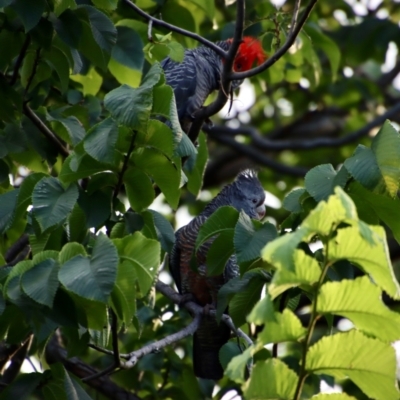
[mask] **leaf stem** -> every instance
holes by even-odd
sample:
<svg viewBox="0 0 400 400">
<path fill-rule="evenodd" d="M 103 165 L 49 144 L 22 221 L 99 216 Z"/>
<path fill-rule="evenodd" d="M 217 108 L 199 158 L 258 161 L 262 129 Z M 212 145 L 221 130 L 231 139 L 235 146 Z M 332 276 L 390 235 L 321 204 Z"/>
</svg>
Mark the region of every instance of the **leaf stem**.
<svg viewBox="0 0 400 400">
<path fill-rule="evenodd" d="M 308 327 L 306 337 L 303 343 L 303 350 L 298 381 L 295 393 L 294 400 L 300 400 L 301 393 L 306 379 L 308 375 L 306 368 L 307 353 L 315 327 L 317 321 L 320 317 L 317 311 L 317 306 L 319 290 L 323 283 L 327 272 L 332 263 L 328 261 L 329 247 L 329 239 L 331 236 L 332 230 L 325 244 L 326 249 L 323 268 L 315 290 L 315 295 L 314 300 L 312 304 L 312 310 Z"/>
</svg>

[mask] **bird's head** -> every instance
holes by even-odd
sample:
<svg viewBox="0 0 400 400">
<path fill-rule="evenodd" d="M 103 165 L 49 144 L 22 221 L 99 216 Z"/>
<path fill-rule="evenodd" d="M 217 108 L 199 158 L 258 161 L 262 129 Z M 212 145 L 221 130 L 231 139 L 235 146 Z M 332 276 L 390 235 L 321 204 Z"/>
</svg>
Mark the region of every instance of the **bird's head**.
<svg viewBox="0 0 400 400">
<path fill-rule="evenodd" d="M 242 43 L 240 45 L 236 56 L 234 62 L 233 68 L 235 72 L 240 72 L 250 70 L 254 64 L 259 65 L 264 62 L 268 58 L 262 47 L 261 42 L 257 39 L 249 36 L 245 36 Z M 228 39 L 230 45 L 234 39 Z"/>
<path fill-rule="evenodd" d="M 255 171 L 251 170 L 247 170 L 240 172 L 233 184 L 232 206 L 238 210 L 242 210 L 252 218 L 260 220 L 265 216 L 265 207 L 264 203 L 265 199 L 265 193 Z"/>
</svg>

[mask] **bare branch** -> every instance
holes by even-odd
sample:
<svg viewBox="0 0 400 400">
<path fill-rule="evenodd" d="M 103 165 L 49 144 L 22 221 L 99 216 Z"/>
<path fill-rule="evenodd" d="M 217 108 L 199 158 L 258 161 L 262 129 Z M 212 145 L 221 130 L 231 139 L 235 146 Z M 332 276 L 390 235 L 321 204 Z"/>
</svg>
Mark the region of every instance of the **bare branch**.
<svg viewBox="0 0 400 400">
<path fill-rule="evenodd" d="M 235 150 L 239 153 L 244 155 L 261 165 L 263 165 L 280 173 L 285 174 L 302 177 L 308 172 L 308 169 L 303 167 L 292 167 L 278 162 L 268 157 L 257 149 L 257 148 L 238 142 L 233 138 L 226 135 L 221 134 L 208 134 L 214 140 L 231 148 Z"/>
<path fill-rule="evenodd" d="M 147 33 L 149 42 L 153 42 L 152 31 L 153 21 L 151 18 L 148 22 L 148 31 Z"/>
<path fill-rule="evenodd" d="M 121 367 L 128 369 L 133 367 L 138 361 L 142 357 L 146 355 L 151 353 L 155 353 L 159 352 L 161 348 L 163 348 L 184 338 L 195 333 L 200 323 L 202 316 L 201 312 L 200 314 L 196 314 L 192 322 L 187 326 L 183 329 L 160 340 L 145 346 L 140 349 L 135 351 L 128 354 L 129 357 L 127 362 L 121 362 Z M 127 358 L 125 354 L 123 358 Z"/>
<path fill-rule="evenodd" d="M 77 357 L 67 358 L 67 351 L 62 347 L 60 335 L 57 331 L 54 336 L 50 340 L 46 348 L 46 361 L 50 364 L 57 362 L 61 362 L 67 370 L 79 378 L 83 378 L 94 375 L 97 371 L 92 367 L 88 365 L 78 358 Z M 108 376 L 100 376 L 102 377 L 92 379 L 86 384 L 101 393 L 109 399 L 118 400 L 142 400 L 138 396 L 122 388 L 110 380 Z"/>
<path fill-rule="evenodd" d="M 290 27 L 289 31 L 289 35 L 292 35 L 294 29 L 297 24 L 297 20 L 301 2 L 301 0 L 296 0 L 294 6 L 292 18 Z"/>
<path fill-rule="evenodd" d="M 142 10 L 135 4 L 128 0 L 123 0 L 125 4 L 126 4 L 131 8 L 137 12 L 137 13 L 148 21 L 152 21 L 153 25 L 156 26 L 163 27 L 172 31 L 183 35 L 191 38 L 212 49 L 213 50 L 222 57 L 226 58 L 227 54 L 224 50 L 212 42 L 197 34 L 178 27 L 156 18 L 148 14 Z"/>
<path fill-rule="evenodd" d="M 23 111 L 24 113 L 42 133 L 50 142 L 52 142 L 63 156 L 68 157 L 70 152 L 65 148 L 63 144 L 60 140 L 43 122 L 33 111 L 26 102 L 23 107 Z"/>
<path fill-rule="evenodd" d="M 203 128 L 214 140 L 222 142 L 234 148 L 241 150 L 243 148 L 233 145 L 232 141 L 236 142 L 233 138 L 237 135 L 244 135 L 250 137 L 253 145 L 260 149 L 267 151 L 300 150 L 298 149 L 306 150 L 324 147 L 339 147 L 355 141 L 367 135 L 373 129 L 383 124 L 385 120 L 390 119 L 400 114 L 400 102 L 394 106 L 383 114 L 378 116 L 361 128 L 347 135 L 336 138 L 329 138 L 323 137 L 306 140 L 272 140 L 262 136 L 254 127 L 240 127 L 236 129 L 230 128 L 226 126 L 216 126 L 211 128 L 205 127 Z"/>
<path fill-rule="evenodd" d="M 15 64 L 12 77 L 11 76 L 10 85 L 14 85 L 17 79 L 19 69 L 21 66 L 27 50 L 31 41 L 31 36 L 28 34 L 26 37 L 25 42 L 24 42 Z"/>
<path fill-rule="evenodd" d="M 263 64 L 248 71 L 232 73 L 229 79 L 234 80 L 240 80 L 257 75 L 270 67 L 278 61 L 289 49 L 292 46 L 314 7 L 318 0 L 310 0 L 310 2 L 304 11 L 300 19 L 297 24 L 293 29 L 291 27 L 292 32 L 288 35 L 286 40 L 279 50 L 266 60 Z"/>
</svg>

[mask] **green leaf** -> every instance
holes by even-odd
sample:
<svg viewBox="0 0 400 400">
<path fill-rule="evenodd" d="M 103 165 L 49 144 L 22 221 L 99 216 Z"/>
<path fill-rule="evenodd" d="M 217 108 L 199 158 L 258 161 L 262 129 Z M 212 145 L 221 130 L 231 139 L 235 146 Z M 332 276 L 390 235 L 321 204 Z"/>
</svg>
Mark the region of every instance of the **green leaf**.
<svg viewBox="0 0 400 400">
<path fill-rule="evenodd" d="M 298 286 L 305 286 L 310 288 L 319 280 L 321 273 L 321 269 L 316 259 L 308 255 L 302 249 L 295 249 L 292 254 L 292 260 L 294 264 L 294 270 L 285 267 L 287 266 L 281 262 L 272 262 L 269 257 L 266 261 L 270 261 L 277 269 L 274 275 L 271 283 L 268 288 L 270 295 L 274 298 L 290 288 Z"/>
<path fill-rule="evenodd" d="M 124 175 L 123 179 L 129 202 L 132 209 L 138 212 L 144 210 L 153 202 L 155 194 L 152 182 L 151 181 L 147 174 L 138 168 L 132 167 L 128 168 Z"/>
<path fill-rule="evenodd" d="M 52 68 L 57 74 L 59 78 L 61 87 L 61 92 L 64 93 L 68 90 L 69 76 L 69 62 L 67 57 L 63 51 L 57 47 L 53 46 L 51 50 L 44 53 L 45 60 Z"/>
<path fill-rule="evenodd" d="M 251 358 L 255 351 L 255 346 L 250 346 L 239 355 L 233 358 L 229 363 L 224 373 L 232 380 L 239 383 L 244 383 L 244 372 L 248 362 Z"/>
<path fill-rule="evenodd" d="M 319 27 L 315 24 L 309 24 L 304 28 L 305 32 L 309 35 L 315 47 L 322 49 L 328 58 L 331 67 L 332 75 L 332 81 L 335 81 L 337 78 L 337 72 L 340 65 L 341 56 L 341 52 L 337 44 L 331 39 L 326 35 L 322 33 Z"/>
<path fill-rule="evenodd" d="M 371 275 L 376 283 L 392 297 L 396 299 L 400 298 L 400 287 L 394 274 L 387 247 L 385 231 L 382 226 L 370 226 L 373 236 L 374 243 L 373 244 L 361 236 L 358 228 L 354 226 L 338 230 L 337 236 L 329 242 L 329 250 L 328 259 L 332 261 L 345 259 L 361 267 L 367 273 Z"/>
<path fill-rule="evenodd" d="M 114 239 L 113 242 L 117 248 L 120 261 L 127 264 L 134 269 L 141 293 L 142 296 L 146 295 L 152 286 L 157 273 L 160 261 L 160 244 L 158 241 L 144 237 L 140 232 L 136 232 L 132 235 L 127 236 L 122 239 Z"/>
<path fill-rule="evenodd" d="M 185 163 L 184 166 L 185 173 L 188 179 L 187 188 L 190 192 L 196 196 L 198 195 L 202 187 L 204 175 L 208 159 L 208 152 L 206 136 L 203 132 L 200 132 L 197 142 L 198 142 L 197 153 L 190 156 Z"/>
<path fill-rule="evenodd" d="M 24 292 L 37 303 L 45 305 L 51 308 L 53 304 L 54 298 L 59 285 L 58 278 L 58 272 L 59 268 L 56 261 L 52 259 L 48 259 L 35 265 L 21 276 L 21 285 Z"/>
<path fill-rule="evenodd" d="M 356 398 L 345 393 L 325 393 L 321 394 L 315 395 L 311 397 L 311 400 L 357 400 Z"/>
<path fill-rule="evenodd" d="M 400 135 L 390 121 L 386 120 L 384 124 L 378 133 L 374 138 L 372 142 L 371 148 L 374 153 L 379 168 L 382 175 L 382 184 L 387 192 L 393 197 L 395 197 L 399 188 L 400 174 Z"/>
<path fill-rule="evenodd" d="M 351 320 L 358 329 L 370 336 L 373 336 L 384 341 L 392 342 L 400 338 L 400 314 L 389 309 L 382 303 L 382 292 L 369 278 L 364 276 L 353 280 L 343 280 L 339 282 L 327 282 L 321 287 L 318 298 L 317 307 L 317 311 L 321 313 L 328 313 L 345 317 Z"/>
<path fill-rule="evenodd" d="M 223 232 L 233 232 L 239 216 L 239 212 L 231 206 L 222 206 L 215 211 L 200 228 L 199 233 L 196 239 L 196 252 L 203 243 L 212 237 Z"/>
<path fill-rule="evenodd" d="M 347 181 L 347 176 L 338 174 L 336 172 L 333 168 L 331 164 L 323 164 L 311 169 L 305 176 L 305 185 L 306 189 L 314 199 L 318 202 L 322 200 L 326 200 L 330 195 L 334 193 L 335 186 L 341 186 L 343 189 Z"/>
<path fill-rule="evenodd" d="M 49 122 L 53 122 L 54 127 L 59 131 L 58 133 L 67 141 L 71 143 L 75 146 L 83 139 L 85 135 L 85 131 L 81 123 L 75 116 L 71 116 L 63 117 L 56 115 L 56 112 L 51 114 L 47 114 L 47 119 Z"/>
<path fill-rule="evenodd" d="M 93 4 L 98 7 L 101 8 L 109 10 L 115 10 L 117 7 L 118 0 L 93 0 Z"/>
<path fill-rule="evenodd" d="M 135 145 L 139 147 L 151 147 L 158 150 L 166 155 L 166 156 L 171 157 L 173 156 L 173 136 L 171 130 L 163 123 L 157 120 L 149 119 L 146 131 L 141 131 L 137 133 L 135 141 Z"/>
<path fill-rule="evenodd" d="M 95 96 L 97 95 L 102 85 L 103 81 L 103 77 L 97 72 L 95 68 L 91 67 L 85 74 L 78 74 L 70 76 L 70 79 L 81 84 L 82 86 L 82 92 L 84 96 L 90 95 Z"/>
<path fill-rule="evenodd" d="M 20 189 L 15 189 L 0 195 L 0 233 L 4 233 L 10 226 L 13 221 L 14 216 L 14 212 L 16 208 L 17 204 L 17 200 L 19 193 Z"/>
<path fill-rule="evenodd" d="M 145 129 L 151 111 L 153 98 L 152 97 L 152 88 L 145 87 L 141 87 L 134 89 L 127 85 L 123 85 L 118 88 L 111 91 L 105 96 L 104 101 L 105 107 L 109 110 L 111 114 L 119 123 L 134 129 Z"/>
<path fill-rule="evenodd" d="M 154 149 L 150 148 L 142 148 L 144 149 L 139 149 L 132 154 L 131 159 L 135 165 L 152 178 L 164 194 L 167 201 L 173 209 L 177 208 L 180 196 L 179 185 L 180 187 L 180 172 L 170 160 L 161 153 Z"/>
<path fill-rule="evenodd" d="M 269 242 L 277 237 L 277 232 L 275 226 L 269 223 L 265 223 L 263 224 L 258 221 L 252 221 L 248 215 L 241 210 L 235 229 L 234 240 L 235 250 L 238 262 L 250 261 L 260 257 L 262 248 Z"/>
<path fill-rule="evenodd" d="M 147 211 L 152 214 L 157 237 L 160 242 L 162 249 L 167 252 L 170 253 L 175 242 L 175 233 L 173 228 L 171 224 L 163 215 L 156 211 L 151 209 Z"/>
<path fill-rule="evenodd" d="M 376 194 L 369 191 L 357 182 L 353 182 L 350 186 L 348 192 L 351 197 L 358 206 L 360 204 L 365 206 L 365 204 L 369 205 L 369 215 L 372 213 L 376 213 L 380 220 L 386 224 L 391 230 L 396 240 L 400 243 L 400 200 L 397 198 L 393 199 L 386 196 Z"/>
<path fill-rule="evenodd" d="M 28 32 L 37 25 L 46 7 L 46 0 L 35 0 L 34 6 L 32 7 L 32 0 L 14 0 L 11 6 L 21 19 L 25 29 L 26 34 Z"/>
<path fill-rule="evenodd" d="M 70 242 L 66 244 L 65 244 L 59 254 L 58 259 L 60 266 L 76 256 L 81 255 L 85 257 L 87 256 L 86 250 L 85 250 L 84 246 L 79 243 Z"/>
<path fill-rule="evenodd" d="M 81 255 L 77 255 L 62 265 L 59 274 L 59 280 L 68 290 L 86 299 L 106 303 L 114 286 L 117 274 L 117 268 L 118 260 L 117 251 L 114 245 L 106 236 L 101 234 L 96 239 L 93 250 L 92 256 L 90 259 Z"/>
<path fill-rule="evenodd" d="M 136 311 L 136 289 L 135 291 L 136 274 L 130 263 L 123 262 L 119 264 L 116 282 L 111 295 L 112 305 L 120 320 L 124 322 L 126 326 L 129 326 L 132 322 L 133 317 Z"/>
<path fill-rule="evenodd" d="M 260 273 L 253 276 L 249 281 L 245 288 L 236 294 L 232 299 L 229 304 L 229 314 L 234 322 L 235 326 L 242 326 L 246 321 L 246 317 L 249 312 L 257 302 L 260 298 L 262 290 L 266 282 L 263 277 Z"/>
<path fill-rule="evenodd" d="M 16 399 L 21 400 L 28 400 L 32 398 L 37 389 L 41 384 L 43 380 L 43 373 L 33 372 L 35 373 L 30 373 L 20 374 L 12 384 L 7 385 L 0 395 L 0 400 Z"/>
<path fill-rule="evenodd" d="M 48 177 L 46 178 L 42 178 L 35 186 L 32 195 L 33 212 L 42 230 L 42 231 L 63 221 L 73 209 L 79 194 L 76 185 L 71 185 L 65 190 L 57 178 L 52 177 Z"/>
<path fill-rule="evenodd" d="M 244 384 L 243 389 L 245 398 L 250 400 L 263 399 L 269 399 L 292 400 L 294 397 L 298 377 L 295 372 L 291 369 L 279 359 L 275 358 L 260 362 L 257 362 L 252 371 L 250 379 Z"/>
<path fill-rule="evenodd" d="M 115 147 L 118 137 L 118 128 L 114 121 L 110 118 L 107 118 L 89 130 L 84 140 L 84 149 L 89 155 L 98 161 L 113 164 L 115 160 Z"/>
<path fill-rule="evenodd" d="M 373 398 L 382 399 L 382 393 L 385 400 L 394 400 L 399 398 L 399 393 L 396 380 L 396 361 L 394 348 L 389 344 L 364 336 L 362 333 L 354 330 L 344 333 L 339 333 L 321 339 L 309 349 L 306 362 L 306 370 L 318 374 L 327 374 L 333 376 L 338 379 L 349 378 L 369 397 Z"/>
<path fill-rule="evenodd" d="M 225 268 L 226 264 L 234 251 L 233 240 L 233 230 L 221 232 L 213 241 L 207 253 L 206 261 L 207 269 L 207 276 L 213 276 L 222 274 Z"/>
<path fill-rule="evenodd" d="M 125 26 L 117 26 L 117 41 L 115 45 L 112 50 L 112 58 L 120 64 L 129 68 L 133 70 L 141 71 L 144 63 L 143 42 L 139 34 L 134 30 L 129 27 Z"/>
<path fill-rule="evenodd" d="M 301 198 L 306 191 L 303 187 L 298 189 L 294 189 L 287 194 L 284 199 L 282 205 L 287 211 L 294 213 L 298 213 L 302 211 L 301 202 Z"/>
<path fill-rule="evenodd" d="M 259 325 L 264 325 L 263 330 L 259 333 L 258 338 L 259 343 L 263 345 L 270 343 L 278 343 L 288 341 L 297 341 L 306 336 L 307 330 L 302 325 L 299 319 L 293 312 L 288 309 L 284 309 L 282 313 L 274 311 L 274 307 L 270 295 L 266 295 L 263 299 L 258 302 L 248 317 L 248 321 L 257 323 Z"/>
</svg>

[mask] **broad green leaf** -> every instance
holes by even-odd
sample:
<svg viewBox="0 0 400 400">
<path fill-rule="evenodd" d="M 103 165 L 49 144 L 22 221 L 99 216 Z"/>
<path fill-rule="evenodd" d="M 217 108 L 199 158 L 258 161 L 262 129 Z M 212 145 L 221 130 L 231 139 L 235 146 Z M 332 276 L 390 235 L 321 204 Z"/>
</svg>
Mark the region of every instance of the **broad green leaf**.
<svg viewBox="0 0 400 400">
<path fill-rule="evenodd" d="M 237 345 L 239 344 L 232 341 L 229 341 L 223 345 L 219 351 L 219 359 L 222 366 L 225 369 L 233 357 L 240 355 L 242 353 L 241 348 Z"/>
<path fill-rule="evenodd" d="M 34 394 L 43 381 L 43 374 L 38 372 L 19 374 L 15 380 L 10 384 L 5 387 L 0 396 L 0 400 L 16 399 L 21 400 L 28 400 L 36 395 Z"/>
<path fill-rule="evenodd" d="M 210 276 L 220 275 L 222 274 L 229 259 L 232 255 L 234 251 L 233 240 L 233 230 L 221 232 L 213 241 L 207 253 L 206 261 L 207 269 L 207 275 Z"/>
<path fill-rule="evenodd" d="M 393 199 L 385 196 L 372 193 L 356 182 L 355 182 L 350 185 L 348 193 L 357 205 L 365 205 L 366 204 L 370 206 L 370 213 L 376 213 L 380 220 L 386 224 L 392 231 L 393 235 L 399 243 L 400 241 L 400 200 L 397 198 Z"/>
<path fill-rule="evenodd" d="M 38 303 L 45 305 L 51 308 L 53 304 L 54 297 L 59 286 L 58 277 L 58 273 L 59 267 L 56 261 L 50 258 L 35 265 L 21 276 L 21 285 L 24 292 L 32 299 Z"/>
<path fill-rule="evenodd" d="M 258 221 L 252 221 L 248 215 L 242 211 L 239 213 L 239 218 L 235 227 L 234 244 L 238 262 L 249 261 L 260 257 L 262 248 L 269 242 L 277 237 L 277 232 L 275 226 L 269 223 L 265 223 L 263 224 Z"/>
<path fill-rule="evenodd" d="M 127 194 L 130 205 L 132 209 L 139 212 L 144 210 L 153 202 L 155 194 L 152 182 L 151 181 L 147 174 L 138 168 L 132 167 L 128 168 L 124 175 L 123 180 L 125 185 L 125 189 Z"/>
<path fill-rule="evenodd" d="M 321 273 L 321 269 L 316 259 L 308 255 L 302 249 L 295 249 L 292 254 L 292 258 L 294 269 L 286 268 L 284 263 L 272 263 L 277 269 L 274 275 L 271 283 L 268 288 L 268 290 L 272 298 L 276 298 L 281 293 L 292 287 L 304 285 L 302 286 L 310 287 L 315 284 L 319 280 Z"/>
<path fill-rule="evenodd" d="M 132 154 L 131 159 L 135 165 L 152 178 L 164 194 L 167 201 L 173 209 L 176 209 L 178 205 L 180 193 L 179 189 L 180 183 L 180 172 L 173 163 L 164 155 L 155 149 L 149 148 L 142 148 L 144 149 L 139 149 Z"/>
<path fill-rule="evenodd" d="M 77 225 L 72 227 L 75 230 L 71 233 L 78 233 L 79 235 L 86 235 L 86 228 L 99 227 L 108 219 L 111 213 L 112 201 L 112 188 L 108 187 L 103 190 L 97 190 L 89 194 L 86 192 L 81 192 L 78 201 L 79 207 L 83 211 L 84 215 L 80 222 L 80 226 L 78 225 L 79 221 L 69 219 L 70 227 L 73 223 Z M 80 212 L 77 212 L 77 217 L 79 217 Z M 96 203 L 96 207 L 92 206 Z M 73 212 L 71 216 L 75 216 Z"/>
<path fill-rule="evenodd" d="M 17 206 L 17 201 L 20 189 L 15 189 L 0 195 L 0 233 L 4 233 L 10 226 L 13 221 L 14 216 L 14 212 Z"/>
<path fill-rule="evenodd" d="M 263 305 L 269 312 L 263 316 L 257 315 L 260 312 L 256 310 L 251 317 L 259 322 L 261 317 L 264 327 L 258 336 L 258 340 L 264 345 L 270 343 L 277 343 L 289 341 L 298 341 L 306 335 L 307 331 L 302 325 L 299 319 L 293 312 L 288 309 L 284 309 L 282 313 L 278 312 L 273 312 L 272 298 L 268 294 L 262 301 Z M 270 302 L 270 305 L 264 304 Z"/>
<path fill-rule="evenodd" d="M 82 86 L 82 92 L 84 96 L 93 95 L 91 96 L 96 96 L 100 89 L 103 82 L 102 76 L 92 67 L 84 75 L 80 74 L 77 74 L 70 76 L 70 79 L 81 84 Z"/>
<path fill-rule="evenodd" d="M 390 121 L 386 120 L 384 124 L 378 133 L 374 138 L 372 142 L 371 148 L 374 153 L 379 168 L 382 175 L 382 185 L 384 186 L 384 190 L 388 192 L 393 197 L 395 197 L 399 188 L 400 178 L 400 135 Z"/>
<path fill-rule="evenodd" d="M 229 363 L 224 373 L 232 380 L 239 383 L 244 383 L 244 372 L 248 362 L 251 358 L 256 350 L 255 346 L 250 346 L 239 355 L 233 358 Z"/>
<path fill-rule="evenodd" d="M 171 130 L 163 123 L 157 120 L 149 119 L 146 131 L 141 131 L 137 133 L 135 141 L 135 146 L 146 147 L 151 147 L 158 150 L 166 155 L 166 156 L 171 157 L 173 156 L 173 136 Z"/>
<path fill-rule="evenodd" d="M 109 10 L 115 10 L 117 6 L 118 0 L 93 0 L 93 4 L 98 7 L 101 8 Z"/>
<path fill-rule="evenodd" d="M 118 251 L 120 262 L 127 264 L 134 269 L 141 293 L 142 297 L 146 295 L 152 286 L 157 273 L 160 261 L 160 243 L 155 240 L 146 238 L 140 232 L 136 232 L 132 235 L 127 236 L 122 239 L 114 239 L 113 241 Z"/>
<path fill-rule="evenodd" d="M 105 96 L 104 101 L 105 107 L 109 110 L 111 114 L 119 123 L 134 129 L 145 129 L 149 118 L 152 106 L 153 98 L 152 88 L 146 87 L 132 88 L 126 85 L 123 85 L 118 88 L 111 91 Z"/>
<path fill-rule="evenodd" d="M 100 234 L 96 239 L 93 249 L 92 255 L 90 259 L 81 255 L 77 255 L 66 262 L 62 265 L 59 274 L 59 280 L 68 290 L 86 299 L 106 303 L 114 286 L 116 278 L 118 258 L 116 249 L 112 242 L 104 235 Z"/>
<path fill-rule="evenodd" d="M 400 339 L 400 314 L 389 309 L 382 303 L 382 292 L 379 287 L 372 283 L 368 277 L 361 277 L 354 280 L 343 280 L 339 282 L 327 282 L 321 287 L 317 304 L 317 311 L 321 313 L 327 313 L 344 316 L 352 321 L 357 328 L 370 336 L 373 336 L 384 341 L 392 342 Z"/>
<path fill-rule="evenodd" d="M 198 140 L 197 154 L 194 154 L 187 159 L 184 166 L 185 173 L 188 179 L 187 189 L 196 196 L 198 195 L 201 189 L 203 183 L 203 179 L 208 159 L 208 151 L 206 137 L 204 133 L 200 132 Z"/>
<path fill-rule="evenodd" d="M 89 155 L 98 161 L 113 164 L 115 160 L 115 147 L 118 137 L 118 128 L 115 122 L 111 118 L 107 118 L 89 130 L 84 140 L 84 149 Z"/>
<path fill-rule="evenodd" d="M 163 215 L 156 211 L 151 209 L 147 211 L 152 214 L 157 237 L 160 243 L 163 250 L 170 253 L 175 242 L 175 235 L 174 230 L 171 224 Z"/>
<path fill-rule="evenodd" d="M 295 372 L 279 359 L 269 359 L 265 361 L 257 362 L 252 371 L 250 379 L 243 385 L 243 390 L 245 398 L 249 400 L 268 399 L 293 400 L 298 378 Z"/>
<path fill-rule="evenodd" d="M 261 293 L 266 282 L 261 272 L 259 275 L 255 275 L 248 283 L 243 290 L 234 295 L 232 299 L 229 304 L 229 314 L 234 322 L 235 326 L 242 326 L 246 322 L 246 318 L 247 314 L 253 307 L 257 302 L 260 299 Z"/>
<path fill-rule="evenodd" d="M 394 348 L 389 344 L 367 337 L 355 329 L 345 333 L 338 333 L 334 335 L 323 338 L 309 348 L 306 363 L 306 370 L 318 374 L 327 374 L 333 376 L 338 379 L 349 378 L 369 397 L 378 399 L 393 400 L 400 398 L 396 378 L 396 361 Z"/>
<path fill-rule="evenodd" d="M 58 256 L 58 260 L 60 265 L 64 264 L 65 263 L 71 259 L 76 256 L 81 255 L 85 257 L 87 256 L 87 252 L 82 244 L 73 242 L 69 242 L 64 245 Z"/>
<path fill-rule="evenodd" d="M 132 319 L 136 311 L 136 289 L 135 291 L 136 274 L 130 263 L 119 263 L 116 282 L 113 290 L 111 294 L 112 305 L 118 316 L 121 321 L 124 321 L 125 325 L 128 326 L 132 323 Z"/>
<path fill-rule="evenodd" d="M 74 116 L 70 116 L 64 117 L 56 115 L 55 116 L 56 112 L 51 114 L 47 114 L 47 120 L 51 122 L 53 126 L 57 131 L 62 138 L 75 146 L 83 139 L 85 135 L 85 131 L 80 121 Z"/>
<path fill-rule="evenodd" d="M 35 0 L 35 4 L 33 8 L 31 0 L 14 0 L 11 6 L 21 19 L 25 29 L 25 32 L 28 32 L 37 25 L 42 15 L 46 8 L 46 0 Z"/>
<path fill-rule="evenodd" d="M 223 232 L 233 232 L 235 226 L 237 222 L 239 216 L 239 212 L 231 206 L 222 206 L 217 209 L 207 220 L 202 226 L 196 239 L 196 252 L 202 244 L 209 239 L 214 236 Z"/>
<path fill-rule="evenodd" d="M 345 393 L 325 393 L 321 394 L 315 395 L 311 397 L 311 400 L 357 400 L 356 398 Z"/>
<path fill-rule="evenodd" d="M 53 45 L 52 49 L 44 54 L 45 60 L 52 68 L 57 74 L 59 79 L 62 93 L 64 93 L 67 91 L 69 80 L 69 62 L 67 57 L 64 52 Z"/>
<path fill-rule="evenodd" d="M 337 236 L 329 241 L 329 253 L 327 256 L 330 261 L 345 259 L 361 267 L 366 273 L 370 274 L 376 283 L 392 297 L 396 299 L 400 298 L 400 287 L 394 274 L 390 259 L 386 241 L 386 237 L 384 229 L 380 226 L 369 226 L 373 234 L 374 244 L 372 244 L 361 236 L 358 228 L 353 226 L 338 230 Z"/>
<path fill-rule="evenodd" d="M 348 175 L 346 170 L 342 168 L 340 172 L 338 173 L 334 170 L 331 164 L 323 164 L 311 169 L 305 176 L 305 186 L 309 194 L 318 202 L 322 200 L 327 200 L 330 195 L 334 193 L 334 188 L 337 186 L 344 188 L 348 178 Z"/>
<path fill-rule="evenodd" d="M 75 0 L 56 0 L 54 6 L 54 12 L 57 17 L 61 15 L 65 10 L 69 8 L 74 9 L 76 8 L 76 5 Z"/>
<path fill-rule="evenodd" d="M 283 201 L 282 205 L 286 210 L 291 212 L 293 213 L 297 213 L 301 212 L 302 209 L 300 201 L 301 198 L 306 191 L 303 187 L 298 189 L 294 189 L 286 195 Z"/>
<path fill-rule="evenodd" d="M 329 197 L 327 201 L 321 201 L 315 209 L 309 213 L 307 217 L 303 222 L 301 226 L 313 234 L 317 233 L 323 236 L 329 236 L 334 227 L 345 221 L 354 220 L 358 219 L 355 206 L 351 199 L 340 187 L 335 187 L 335 194 Z"/>
<path fill-rule="evenodd" d="M 322 32 L 316 24 L 309 24 L 305 27 L 305 31 L 310 37 L 314 46 L 323 50 L 328 58 L 330 65 L 332 73 L 332 81 L 335 81 L 337 77 L 337 72 L 340 65 L 341 56 L 341 52 L 337 44 L 330 38 Z"/>
<path fill-rule="evenodd" d="M 133 29 L 127 26 L 117 26 L 117 41 L 115 45 L 112 50 L 112 58 L 120 64 L 128 68 L 132 71 L 133 70 L 141 71 L 143 67 L 144 59 L 143 46 L 143 42 L 139 34 Z"/>
<path fill-rule="evenodd" d="M 59 180 L 53 177 L 47 177 L 40 180 L 35 186 L 32 195 L 33 213 L 43 232 L 48 228 L 57 224 L 65 220 L 68 215 L 72 210 L 78 197 L 78 188 L 74 185 L 70 185 L 66 190 L 61 184 Z"/>
</svg>

